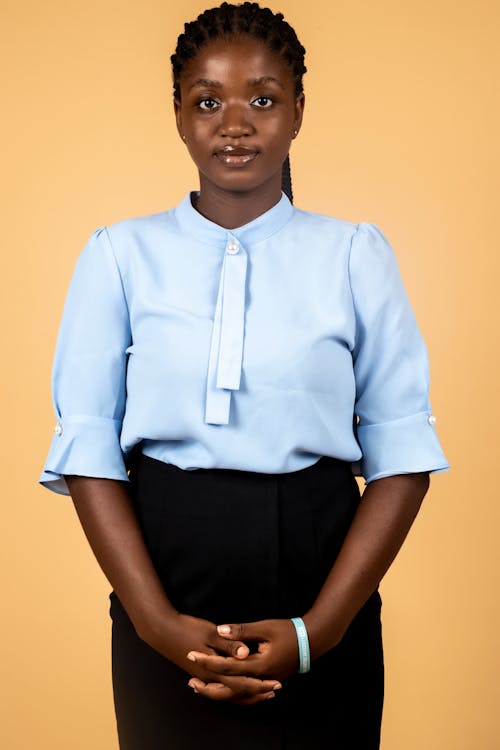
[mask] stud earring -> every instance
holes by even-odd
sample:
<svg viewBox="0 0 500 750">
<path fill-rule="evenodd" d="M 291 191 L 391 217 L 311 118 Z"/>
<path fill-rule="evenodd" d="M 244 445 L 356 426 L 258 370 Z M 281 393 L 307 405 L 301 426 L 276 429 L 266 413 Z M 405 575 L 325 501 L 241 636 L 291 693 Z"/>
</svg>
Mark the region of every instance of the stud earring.
<svg viewBox="0 0 500 750">
<path fill-rule="evenodd" d="M 294 130 L 294 137 L 296 137 L 298 132 L 297 130 Z"/>
<path fill-rule="evenodd" d="M 186 140 L 186 136 L 184 135 L 182 135 L 182 139 L 185 141 Z"/>
</svg>

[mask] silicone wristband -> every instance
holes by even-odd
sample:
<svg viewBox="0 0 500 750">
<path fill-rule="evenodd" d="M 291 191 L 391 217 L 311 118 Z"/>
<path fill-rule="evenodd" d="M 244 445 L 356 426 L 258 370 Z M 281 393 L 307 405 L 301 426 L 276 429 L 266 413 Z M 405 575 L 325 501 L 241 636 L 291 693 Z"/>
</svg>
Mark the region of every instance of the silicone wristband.
<svg viewBox="0 0 500 750">
<path fill-rule="evenodd" d="M 297 636 L 299 653 L 299 673 L 307 673 L 310 669 L 310 651 L 307 630 L 303 621 L 299 616 L 294 618 L 290 618 L 295 627 Z"/>
</svg>

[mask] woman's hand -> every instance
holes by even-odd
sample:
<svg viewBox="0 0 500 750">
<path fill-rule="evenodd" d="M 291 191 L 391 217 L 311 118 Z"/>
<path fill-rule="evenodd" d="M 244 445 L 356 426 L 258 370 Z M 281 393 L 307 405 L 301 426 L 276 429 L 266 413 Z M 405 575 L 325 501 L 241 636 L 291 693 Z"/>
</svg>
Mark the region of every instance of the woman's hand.
<svg viewBox="0 0 500 750">
<path fill-rule="evenodd" d="M 374 591 L 392 562 L 408 533 L 429 485 L 428 472 L 392 476 L 378 479 L 369 484 L 338 556 L 312 608 L 302 616 L 308 631 L 311 659 L 316 659 L 339 643 L 353 618 Z M 280 680 L 299 670 L 297 633 L 291 620 L 272 619 L 243 624 L 221 625 L 217 629 L 220 636 L 236 643 L 258 641 L 258 651 L 241 659 L 230 655 L 225 657 L 195 651 L 192 655 L 200 666 L 216 671 L 220 675 L 234 676 L 244 674 L 262 678 L 274 677 Z M 194 677 L 191 682 L 201 694 L 213 697 L 212 686 Z"/>
<path fill-rule="evenodd" d="M 265 680 L 274 677 L 281 680 L 297 672 L 299 668 L 298 645 L 295 627 L 291 621 L 286 619 L 270 619 L 255 622 L 225 625 L 218 625 L 217 630 L 218 635 L 239 648 L 242 641 L 258 643 L 257 653 L 250 653 L 246 656 L 236 656 L 234 652 L 227 651 L 224 657 L 212 652 L 206 653 L 193 649 L 186 655 L 194 663 L 216 674 L 221 681 L 231 676 L 250 675 Z M 215 697 L 218 689 L 200 677 L 196 676 L 188 683 L 206 697 Z"/>
<path fill-rule="evenodd" d="M 188 673 L 212 684 L 211 698 L 241 703 L 255 703 L 273 694 L 274 686 L 278 684 L 275 679 L 263 680 L 243 674 L 239 676 L 223 676 L 187 659 L 187 653 L 192 649 L 214 655 L 218 653 L 229 655 L 237 661 L 249 653 L 248 647 L 235 639 L 231 642 L 218 635 L 215 623 L 179 613 L 169 600 L 150 555 L 134 507 L 129 489 L 124 481 L 65 474 L 65 478 L 81 523 L 95 556 L 140 639 Z"/>
<path fill-rule="evenodd" d="M 274 696 L 274 690 L 282 688 L 280 682 L 274 678 L 266 679 L 250 675 L 246 667 L 239 672 L 219 671 L 216 664 L 204 664 L 190 660 L 187 655 L 191 652 L 218 659 L 217 664 L 223 664 L 230 659 L 239 665 L 249 654 L 249 649 L 242 641 L 235 637 L 229 638 L 219 635 L 215 624 L 207 620 L 179 613 L 169 618 L 167 624 L 158 632 L 148 638 L 148 644 L 164 656 L 187 672 L 195 679 L 187 683 L 199 692 L 214 700 L 224 700 L 245 705 L 259 702 Z M 204 689 L 197 690 L 197 684 L 203 685 Z"/>
</svg>

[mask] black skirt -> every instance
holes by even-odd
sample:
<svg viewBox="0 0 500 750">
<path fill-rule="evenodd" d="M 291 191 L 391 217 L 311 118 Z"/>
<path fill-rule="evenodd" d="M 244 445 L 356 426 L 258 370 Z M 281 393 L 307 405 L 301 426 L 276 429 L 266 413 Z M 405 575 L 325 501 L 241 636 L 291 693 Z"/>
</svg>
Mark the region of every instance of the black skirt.
<svg viewBox="0 0 500 750">
<path fill-rule="evenodd" d="M 220 623 L 301 616 L 311 607 L 335 560 L 360 501 L 360 493 L 349 463 L 325 456 L 308 468 L 289 473 L 271 474 L 224 469 L 185 470 L 139 453 L 130 473 L 131 495 L 150 555 L 171 603 L 181 612 Z M 140 639 L 114 591 L 110 595 L 110 614 L 112 622 L 112 680 L 120 750 L 214 749 L 263 750 L 302 749 L 375 750 L 379 748 L 384 689 L 384 670 L 381 623 L 381 600 L 378 588 L 353 620 L 339 645 L 312 661 L 310 672 L 285 679 L 275 698 L 247 706 L 212 700 L 193 691 L 187 684 L 190 676 Z"/>
</svg>

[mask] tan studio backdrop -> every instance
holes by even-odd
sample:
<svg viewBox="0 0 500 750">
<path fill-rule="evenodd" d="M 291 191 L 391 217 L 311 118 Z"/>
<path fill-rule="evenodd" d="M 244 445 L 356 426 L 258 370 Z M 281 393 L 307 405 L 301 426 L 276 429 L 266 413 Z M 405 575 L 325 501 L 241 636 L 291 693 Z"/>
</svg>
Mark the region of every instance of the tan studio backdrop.
<svg viewBox="0 0 500 750">
<path fill-rule="evenodd" d="M 439 436 L 453 470 L 432 476 L 430 490 L 406 542 L 382 584 L 386 671 L 386 691 L 381 750 L 496 750 L 500 747 L 498 547 L 500 512 L 496 475 L 498 456 L 499 138 L 499 3 L 483 1 L 425 0 L 418 2 L 341 0 L 272 0 L 270 7 L 284 12 L 306 48 L 306 108 L 303 128 L 291 151 L 295 203 L 301 208 L 380 225 L 393 245 L 430 354 L 431 396 Z M 1 28 L 2 172 L 2 414 L 2 574 L 0 746 L 9 750 L 118 750 L 112 695 L 108 585 L 87 543 L 70 498 L 56 495 L 37 484 L 54 429 L 49 379 L 57 331 L 73 266 L 91 231 L 104 224 L 173 207 L 198 180 L 174 127 L 169 57 L 184 23 L 212 4 L 199 1 L 139 0 L 28 0 L 3 4 Z"/>
</svg>

